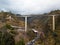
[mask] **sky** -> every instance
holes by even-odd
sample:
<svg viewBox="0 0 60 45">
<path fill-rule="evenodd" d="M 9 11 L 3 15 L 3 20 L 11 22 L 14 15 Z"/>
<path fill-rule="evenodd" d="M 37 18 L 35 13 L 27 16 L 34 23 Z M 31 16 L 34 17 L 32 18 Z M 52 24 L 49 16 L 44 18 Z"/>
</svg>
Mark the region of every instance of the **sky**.
<svg viewBox="0 0 60 45">
<path fill-rule="evenodd" d="M 6 12 L 6 11 L 10 11 L 14 13 L 18 13 L 23 15 L 34 14 L 38 14 L 47 13 L 53 10 L 55 10 L 60 9 L 60 0 L 0 0 L 0 12 L 2 10 Z"/>
</svg>

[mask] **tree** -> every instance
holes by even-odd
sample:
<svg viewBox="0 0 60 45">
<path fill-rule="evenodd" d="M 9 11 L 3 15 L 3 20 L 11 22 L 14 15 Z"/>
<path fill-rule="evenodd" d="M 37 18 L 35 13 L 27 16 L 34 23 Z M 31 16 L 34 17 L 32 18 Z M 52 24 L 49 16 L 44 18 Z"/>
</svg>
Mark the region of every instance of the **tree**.
<svg viewBox="0 0 60 45">
<path fill-rule="evenodd" d="M 3 45 L 15 45 L 15 41 L 12 35 L 8 33 L 5 33 L 3 36 L 3 40 L 5 44 Z"/>
</svg>

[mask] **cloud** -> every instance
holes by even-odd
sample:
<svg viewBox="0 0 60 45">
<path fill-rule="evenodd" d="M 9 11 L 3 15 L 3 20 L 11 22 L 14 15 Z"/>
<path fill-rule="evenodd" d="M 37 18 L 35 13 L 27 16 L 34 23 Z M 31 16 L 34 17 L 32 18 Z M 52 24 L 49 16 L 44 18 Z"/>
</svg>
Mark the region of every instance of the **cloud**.
<svg viewBox="0 0 60 45">
<path fill-rule="evenodd" d="M 39 14 L 48 12 L 52 10 L 59 9 L 60 9 L 60 5 L 59 7 L 60 3 L 60 0 L 7 0 L 9 1 L 5 0 L 1 2 L 0 0 L 0 4 L 2 4 L 2 7 L 7 10 L 11 10 L 13 12 L 23 14 Z M 3 5 L 4 5 L 4 6 L 3 7 Z"/>
<path fill-rule="evenodd" d="M 0 0 L 0 12 L 1 10 L 8 11 L 9 9 L 9 4 L 10 6 L 9 0 Z"/>
</svg>

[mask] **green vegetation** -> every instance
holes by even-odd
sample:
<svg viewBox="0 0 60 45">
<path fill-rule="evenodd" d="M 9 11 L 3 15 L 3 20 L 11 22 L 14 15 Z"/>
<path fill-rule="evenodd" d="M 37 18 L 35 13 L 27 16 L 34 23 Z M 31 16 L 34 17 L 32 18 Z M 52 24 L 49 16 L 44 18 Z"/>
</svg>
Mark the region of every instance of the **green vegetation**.
<svg viewBox="0 0 60 45">
<path fill-rule="evenodd" d="M 35 38 L 36 36 L 36 35 L 32 30 L 28 30 L 27 33 L 28 38 L 29 36 L 29 40 L 31 40 Z"/>
<path fill-rule="evenodd" d="M 18 31 L 18 30 L 12 27 L 11 27 L 11 25 L 16 25 L 16 26 L 24 27 L 24 18 L 20 18 L 20 17 L 18 18 L 18 16 L 11 13 L 11 12 L 4 12 L 2 11 L 2 12 L 0 12 L 0 45 L 25 45 L 25 42 L 27 40 L 29 41 L 33 39 L 36 37 L 36 34 L 30 28 L 34 28 L 34 29 L 37 29 L 40 32 L 42 31 L 44 33 L 44 36 L 42 34 L 41 37 L 35 42 L 35 45 L 60 45 L 60 10 L 51 11 L 50 13 L 42 14 L 42 15 L 52 15 L 53 14 L 54 15 L 58 14 L 59 16 L 56 16 L 55 19 L 56 19 L 56 28 L 55 31 L 53 32 L 53 30 L 52 30 L 52 17 L 45 24 L 44 21 L 46 21 L 45 17 L 43 16 L 40 17 L 40 16 L 32 16 L 32 18 L 28 18 L 29 20 L 28 20 L 28 31 L 26 32 L 26 35 L 25 35 L 25 33 L 21 32 Z M 17 36 L 20 35 L 21 37 L 24 37 L 24 38 L 20 38 L 18 39 L 19 41 L 18 42 L 17 41 L 15 41 L 16 36 L 18 38 Z M 7 18 L 9 18 L 9 16 L 11 16 L 11 20 Z M 17 42 L 16 44 L 15 42 Z M 47 18 L 47 17 L 46 17 Z M 26 36 L 26 37 L 25 37 Z"/>
<path fill-rule="evenodd" d="M 5 26 L 7 29 L 14 30 L 13 26 L 12 28 L 11 25 L 7 24 L 6 24 Z"/>
<path fill-rule="evenodd" d="M 24 39 L 22 37 L 19 42 L 18 41 L 16 45 L 25 45 Z"/>
<path fill-rule="evenodd" d="M 0 45 L 15 45 L 15 41 L 12 35 L 6 32 L 7 33 L 4 33 L 0 32 Z"/>
</svg>

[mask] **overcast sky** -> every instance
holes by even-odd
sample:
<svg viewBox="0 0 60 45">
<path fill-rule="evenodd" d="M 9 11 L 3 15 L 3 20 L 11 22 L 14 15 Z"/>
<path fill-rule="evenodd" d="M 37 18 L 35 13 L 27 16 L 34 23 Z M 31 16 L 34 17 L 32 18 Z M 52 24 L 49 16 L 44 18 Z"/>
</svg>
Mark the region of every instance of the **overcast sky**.
<svg viewBox="0 0 60 45">
<path fill-rule="evenodd" d="M 39 14 L 49 12 L 53 10 L 60 9 L 60 0 L 0 0 L 0 10 L 9 11 L 11 11 L 15 13 L 26 14 Z"/>
</svg>

